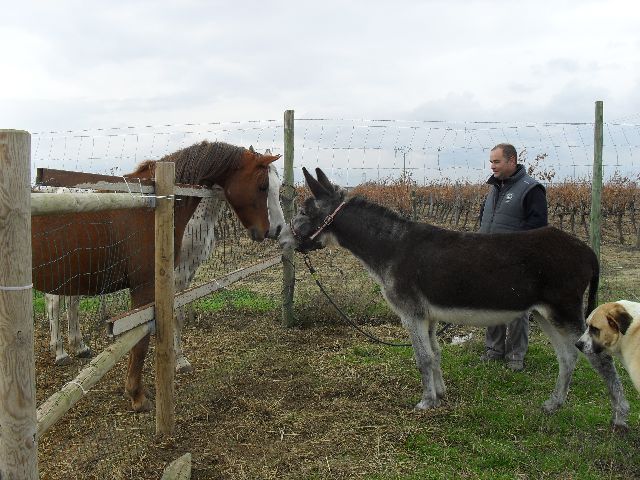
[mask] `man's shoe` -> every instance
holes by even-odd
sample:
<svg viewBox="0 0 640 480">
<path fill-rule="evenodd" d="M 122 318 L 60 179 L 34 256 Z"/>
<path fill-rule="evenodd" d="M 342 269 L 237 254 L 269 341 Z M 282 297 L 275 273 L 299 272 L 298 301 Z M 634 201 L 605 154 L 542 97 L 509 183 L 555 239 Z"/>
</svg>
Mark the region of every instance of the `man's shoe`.
<svg viewBox="0 0 640 480">
<path fill-rule="evenodd" d="M 515 372 L 519 372 L 524 370 L 524 362 L 521 360 L 511 360 L 507 362 L 507 368 Z"/>
</svg>

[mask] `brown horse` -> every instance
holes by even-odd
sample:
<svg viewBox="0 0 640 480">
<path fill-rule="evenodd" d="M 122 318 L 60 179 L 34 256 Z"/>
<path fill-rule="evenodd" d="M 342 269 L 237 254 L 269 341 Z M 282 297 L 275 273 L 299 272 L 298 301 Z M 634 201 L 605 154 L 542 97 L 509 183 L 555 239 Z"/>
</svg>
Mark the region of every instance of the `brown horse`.
<svg viewBox="0 0 640 480">
<path fill-rule="evenodd" d="M 34 287 L 43 292 L 61 295 L 97 295 L 129 288 L 133 309 L 154 301 L 154 211 L 150 208 L 135 209 L 32 217 L 33 279 Z M 268 179 L 268 165 L 281 156 L 261 155 L 254 151 L 219 142 L 212 143 L 204 141 L 173 153 L 160 160 L 175 162 L 176 182 L 211 187 L 215 184 L 221 186 L 227 199 L 254 241 L 263 241 L 270 228 L 267 207 Z M 142 382 L 142 370 L 149 343 L 148 334 L 130 352 L 126 388 L 135 411 L 148 411 L 152 406 L 145 394 Z M 175 203 L 175 232 L 174 237 L 176 257 L 180 251 L 184 231 L 201 198 L 177 196 Z M 132 180 L 153 178 L 156 161 L 145 161 L 132 173 L 124 177 Z"/>
</svg>

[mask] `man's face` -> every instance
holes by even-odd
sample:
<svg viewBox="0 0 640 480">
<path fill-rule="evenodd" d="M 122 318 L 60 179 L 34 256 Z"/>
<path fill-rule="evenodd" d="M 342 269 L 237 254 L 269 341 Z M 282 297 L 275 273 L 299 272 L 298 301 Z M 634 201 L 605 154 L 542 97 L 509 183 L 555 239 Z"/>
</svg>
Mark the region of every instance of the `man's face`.
<svg viewBox="0 0 640 480">
<path fill-rule="evenodd" d="M 515 158 L 505 158 L 502 148 L 498 148 L 490 152 L 490 165 L 494 177 L 499 180 L 503 180 L 511 176 L 516 171 L 516 163 Z"/>
</svg>

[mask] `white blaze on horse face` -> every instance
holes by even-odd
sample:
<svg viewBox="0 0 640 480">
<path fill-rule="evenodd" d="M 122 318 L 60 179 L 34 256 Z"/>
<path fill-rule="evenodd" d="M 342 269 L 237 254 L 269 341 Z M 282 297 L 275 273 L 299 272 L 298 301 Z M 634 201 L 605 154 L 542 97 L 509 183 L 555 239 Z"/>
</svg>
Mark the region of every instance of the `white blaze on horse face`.
<svg viewBox="0 0 640 480">
<path fill-rule="evenodd" d="M 268 233 L 268 238 L 277 239 L 285 223 L 284 216 L 280 200 L 280 188 L 282 184 L 276 168 L 273 164 L 269 164 L 269 186 L 267 203 L 270 226 Z"/>
</svg>

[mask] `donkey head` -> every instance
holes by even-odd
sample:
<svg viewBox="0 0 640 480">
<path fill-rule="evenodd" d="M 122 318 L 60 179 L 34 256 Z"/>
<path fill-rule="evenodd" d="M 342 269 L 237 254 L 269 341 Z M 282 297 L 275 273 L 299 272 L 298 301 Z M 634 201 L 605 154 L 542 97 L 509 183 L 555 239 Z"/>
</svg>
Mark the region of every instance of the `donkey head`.
<svg viewBox="0 0 640 480">
<path fill-rule="evenodd" d="M 306 199 L 296 215 L 291 221 L 289 226 L 284 229 L 279 238 L 282 248 L 291 247 L 303 253 L 325 247 L 330 234 L 333 217 L 344 204 L 345 191 L 337 185 L 332 184 L 321 169 L 316 168 L 317 180 L 304 167 L 303 169 L 306 182 L 313 196 Z"/>
</svg>

